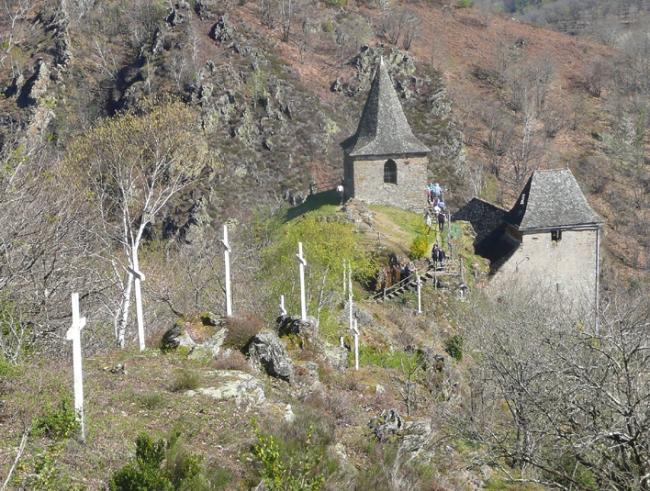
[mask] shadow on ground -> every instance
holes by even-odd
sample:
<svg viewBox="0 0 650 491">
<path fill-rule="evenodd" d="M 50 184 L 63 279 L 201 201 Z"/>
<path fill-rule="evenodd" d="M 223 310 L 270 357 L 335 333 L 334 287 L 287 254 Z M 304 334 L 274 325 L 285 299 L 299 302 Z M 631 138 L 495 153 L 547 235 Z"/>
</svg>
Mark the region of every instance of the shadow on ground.
<svg viewBox="0 0 650 491">
<path fill-rule="evenodd" d="M 303 203 L 288 210 L 285 216 L 285 221 L 289 221 L 298 217 L 308 212 L 317 210 L 322 207 L 327 205 L 338 206 L 340 203 L 340 199 L 335 189 L 333 189 L 310 195 Z"/>
</svg>

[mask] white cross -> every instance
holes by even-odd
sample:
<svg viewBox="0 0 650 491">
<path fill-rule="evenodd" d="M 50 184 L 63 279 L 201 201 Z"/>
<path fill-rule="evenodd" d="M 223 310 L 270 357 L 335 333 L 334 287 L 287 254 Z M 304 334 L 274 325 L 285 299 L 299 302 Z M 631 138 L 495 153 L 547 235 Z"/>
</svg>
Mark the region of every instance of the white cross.
<svg viewBox="0 0 650 491">
<path fill-rule="evenodd" d="M 228 232 L 227 225 L 224 224 L 223 229 L 223 236 L 222 243 L 224 247 L 224 265 L 225 273 L 226 301 L 226 316 L 232 316 L 232 302 L 231 283 L 230 262 L 230 258 L 231 248 L 228 239 Z"/>
<path fill-rule="evenodd" d="M 304 271 L 307 264 L 303 254 L 302 242 L 298 242 L 298 254 L 296 255 L 299 262 L 300 281 L 301 297 L 301 318 L 304 322 L 307 320 L 307 310 L 306 301 L 305 282 Z"/>
<path fill-rule="evenodd" d="M 355 370 L 359 371 L 359 333 L 360 335 L 358 328 L 357 319 L 354 319 L 353 330 L 352 328 L 354 339 L 354 344 L 355 366 Z"/>
<path fill-rule="evenodd" d="M 133 245 L 132 252 L 132 258 L 133 268 L 129 268 L 129 272 L 134 276 L 135 298 L 136 304 L 136 315 L 138 328 L 139 348 L 142 352 L 145 348 L 144 323 L 142 299 L 141 282 L 145 281 L 145 276 L 139 269 L 139 262 L 137 248 Z"/>
<path fill-rule="evenodd" d="M 285 306 L 285 299 L 284 295 L 281 295 L 280 298 L 280 302 L 279 306 L 280 308 L 280 312 L 281 316 L 286 316 L 287 314 L 287 312 Z"/>
<path fill-rule="evenodd" d="M 348 260 L 347 272 L 348 270 L 348 293 L 349 315 L 349 329 L 353 331 L 353 298 L 352 281 L 351 277 L 352 277 L 351 265 Z"/>
<path fill-rule="evenodd" d="M 422 314 L 421 290 L 421 278 L 419 274 L 416 269 L 417 294 L 418 304 L 418 308 L 417 312 L 418 314 Z"/>
<path fill-rule="evenodd" d="M 80 424 L 82 441 L 85 440 L 84 411 L 83 413 L 83 378 L 82 363 L 81 340 L 81 330 L 86 326 L 86 317 L 80 317 L 79 302 L 79 293 L 72 293 L 72 324 L 66 333 L 66 339 L 72 341 L 73 345 L 73 366 L 74 388 L 74 404 L 76 416 Z"/>
</svg>

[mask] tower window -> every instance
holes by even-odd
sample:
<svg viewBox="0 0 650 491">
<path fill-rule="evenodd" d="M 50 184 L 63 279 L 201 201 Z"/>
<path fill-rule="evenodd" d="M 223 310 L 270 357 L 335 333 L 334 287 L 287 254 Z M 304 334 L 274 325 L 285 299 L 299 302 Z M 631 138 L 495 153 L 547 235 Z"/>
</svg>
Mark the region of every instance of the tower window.
<svg viewBox="0 0 650 491">
<path fill-rule="evenodd" d="M 553 230 L 551 233 L 551 238 L 554 243 L 555 243 L 559 242 L 562 238 L 562 231 L 560 230 Z"/>
<path fill-rule="evenodd" d="M 397 166 L 395 160 L 390 159 L 385 162 L 384 167 L 384 182 L 386 183 L 397 184 Z"/>
</svg>

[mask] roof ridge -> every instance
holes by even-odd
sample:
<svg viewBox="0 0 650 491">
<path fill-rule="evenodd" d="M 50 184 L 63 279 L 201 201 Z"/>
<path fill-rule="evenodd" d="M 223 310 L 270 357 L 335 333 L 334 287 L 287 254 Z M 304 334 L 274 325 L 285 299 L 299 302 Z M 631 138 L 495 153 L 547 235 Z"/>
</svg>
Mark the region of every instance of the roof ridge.
<svg viewBox="0 0 650 491">
<path fill-rule="evenodd" d="M 416 154 L 425 154 L 431 151 L 414 135 L 405 115 L 385 62 L 381 56 L 360 118 L 356 133 L 344 143 L 344 147 L 350 156 L 366 156 Z"/>
</svg>

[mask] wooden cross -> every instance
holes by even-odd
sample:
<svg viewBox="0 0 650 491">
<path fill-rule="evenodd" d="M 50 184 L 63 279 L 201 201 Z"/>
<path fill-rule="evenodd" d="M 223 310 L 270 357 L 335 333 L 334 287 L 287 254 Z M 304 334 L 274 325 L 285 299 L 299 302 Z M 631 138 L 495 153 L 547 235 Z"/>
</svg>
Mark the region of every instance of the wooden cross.
<svg viewBox="0 0 650 491">
<path fill-rule="evenodd" d="M 224 263 L 225 277 L 226 299 L 226 316 L 232 316 L 232 302 L 231 283 L 230 262 L 230 258 L 231 248 L 228 239 L 228 232 L 227 225 L 224 224 L 223 229 L 223 238 L 221 241 L 224 247 Z"/>
<path fill-rule="evenodd" d="M 298 254 L 296 255 L 299 262 L 300 281 L 301 297 L 301 319 L 305 322 L 307 319 L 307 311 L 306 300 L 305 283 L 304 270 L 307 263 L 304 257 L 303 251 L 302 242 L 298 242 Z"/>
<path fill-rule="evenodd" d="M 417 312 L 418 314 L 422 314 L 421 290 L 421 278 L 419 274 L 416 269 L 417 295 L 418 307 Z"/>
<path fill-rule="evenodd" d="M 139 269 L 138 249 L 134 246 L 132 249 L 132 261 L 133 267 L 129 268 L 129 272 L 134 276 L 135 298 L 136 304 L 136 312 L 138 331 L 139 347 L 140 351 L 144 351 L 145 347 L 144 322 L 142 299 L 141 282 L 145 281 L 145 276 Z"/>
<path fill-rule="evenodd" d="M 349 329 L 353 331 L 353 298 L 352 281 L 351 277 L 352 277 L 351 265 L 349 261 L 347 267 L 348 275 L 348 293 L 349 315 Z"/>
<path fill-rule="evenodd" d="M 72 293 L 72 324 L 66 333 L 66 339 L 72 341 L 73 345 L 73 366 L 74 388 L 74 404 L 76 416 L 80 424 L 82 442 L 85 441 L 85 431 L 83 405 L 83 376 L 82 363 L 81 340 L 81 330 L 86 326 L 86 317 L 80 317 L 79 302 L 79 293 Z"/>
<path fill-rule="evenodd" d="M 355 370 L 359 371 L 359 333 L 360 335 L 358 328 L 357 319 L 354 319 L 353 330 L 352 328 L 354 339 L 354 344 L 355 366 Z"/>
<path fill-rule="evenodd" d="M 280 305 L 279 303 L 280 311 L 280 315 L 282 316 L 286 316 L 287 314 L 287 312 L 285 306 L 285 299 L 284 295 L 281 295 L 280 298 Z"/>
</svg>

